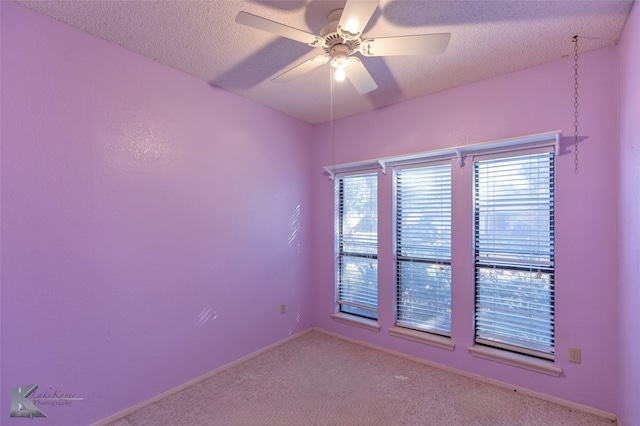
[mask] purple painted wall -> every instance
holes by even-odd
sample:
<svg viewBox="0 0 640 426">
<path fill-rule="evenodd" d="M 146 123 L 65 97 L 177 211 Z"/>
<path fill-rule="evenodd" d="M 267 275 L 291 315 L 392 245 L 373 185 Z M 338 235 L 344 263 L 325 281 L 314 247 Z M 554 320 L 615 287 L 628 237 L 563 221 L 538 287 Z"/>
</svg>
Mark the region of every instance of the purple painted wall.
<svg viewBox="0 0 640 426">
<path fill-rule="evenodd" d="M 311 177 L 309 173 L 312 127 L 4 0 L 2 7 L 1 250 L 1 424 L 24 424 L 25 420 L 9 418 L 11 388 L 36 383 L 44 390 L 73 393 L 84 399 L 64 408 L 41 405 L 50 425 L 88 424 L 109 416 L 289 336 L 310 326 L 309 250 Z M 287 314 L 279 315 L 281 303 L 287 304 Z"/>
<path fill-rule="evenodd" d="M 640 350 L 640 261 L 640 195 L 640 122 L 640 9 L 637 2 L 633 7 L 619 45 L 620 53 L 620 213 L 620 273 L 619 296 L 620 301 L 619 368 L 619 416 L 622 425 L 627 426 L 640 424 L 640 406 L 637 399 L 640 394 L 640 365 L 637 354 Z"/>
<path fill-rule="evenodd" d="M 638 292 L 640 245 L 640 159 L 637 154 L 640 62 L 637 46 L 640 35 L 640 14 L 635 6 L 619 46 L 580 55 L 580 133 L 588 138 L 580 145 L 580 174 L 573 174 L 573 62 L 566 59 L 338 121 L 334 158 L 328 124 L 313 128 L 9 2 L 1 2 L 1 137 L 0 348 L 0 417 L 2 424 L 18 424 L 8 416 L 11 388 L 32 383 L 84 398 L 66 407 L 43 407 L 51 425 L 85 424 L 97 421 L 313 325 L 321 328 L 483 376 L 619 414 L 625 426 L 640 423 L 640 373 L 634 354 L 640 347 Z M 473 295 L 471 167 L 454 165 L 454 225 L 453 352 L 392 337 L 386 332 L 393 324 L 393 281 L 391 208 L 380 211 L 380 334 L 333 321 L 333 183 L 321 173 L 324 165 L 489 141 L 563 129 L 562 153 L 557 162 L 557 363 L 565 373 L 558 379 L 470 356 L 467 347 L 473 343 Z M 380 176 L 380 205 L 391 206 L 391 174 Z M 569 364 L 566 355 L 568 346 L 582 348 L 583 364 Z M 279 315 L 279 304 L 287 303 L 287 314 Z"/>
<path fill-rule="evenodd" d="M 341 120 L 335 123 L 335 156 L 333 160 L 329 125 L 316 127 L 313 151 L 314 233 L 314 325 L 349 337 L 396 350 L 458 369 L 610 412 L 616 412 L 617 310 L 617 223 L 618 181 L 617 48 L 613 47 L 580 55 L 580 133 L 589 138 L 580 143 L 579 174 L 574 175 L 573 136 L 573 60 L 569 58 Z M 470 161 L 462 168 L 453 163 L 453 268 L 452 334 L 456 347 L 453 352 L 390 336 L 387 330 L 393 326 L 394 288 L 392 250 L 392 174 L 379 174 L 379 193 L 381 209 L 379 213 L 379 322 L 382 328 L 379 333 L 337 322 L 329 317 L 334 311 L 333 254 L 333 183 L 324 174 L 321 166 L 483 142 L 550 131 L 564 130 L 561 154 L 557 160 L 556 261 L 556 333 L 557 365 L 563 369 L 562 377 L 557 378 L 473 357 L 467 349 L 473 343 L 472 168 Z M 568 347 L 582 348 L 582 365 L 568 363 Z M 568 39 L 567 54 L 574 47 Z"/>
</svg>

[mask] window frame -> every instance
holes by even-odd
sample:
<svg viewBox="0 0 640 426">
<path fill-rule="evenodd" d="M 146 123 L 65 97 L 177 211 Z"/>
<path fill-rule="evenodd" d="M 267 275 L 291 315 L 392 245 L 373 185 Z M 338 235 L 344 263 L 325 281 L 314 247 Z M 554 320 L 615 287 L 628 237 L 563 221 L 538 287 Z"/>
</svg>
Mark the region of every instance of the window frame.
<svg viewBox="0 0 640 426">
<path fill-rule="evenodd" d="M 378 292 L 379 288 L 378 265 L 378 189 L 379 185 L 377 170 L 372 169 L 349 173 L 343 173 L 335 176 L 334 185 L 334 251 L 335 255 L 334 276 L 336 311 L 334 315 L 334 319 L 345 321 L 345 316 L 347 322 L 355 321 L 358 325 L 365 324 L 365 326 L 377 328 L 378 312 Z M 344 179 L 354 178 L 364 176 L 374 176 L 376 190 L 374 206 L 376 227 L 375 240 L 376 253 L 364 253 L 343 250 L 343 226 L 343 210 L 344 202 L 342 198 L 344 191 L 343 186 Z M 352 257 L 375 260 L 375 308 L 359 306 L 359 304 L 348 301 L 342 299 L 343 289 L 343 271 L 342 266 L 344 257 Z M 343 309 L 343 305 L 351 306 L 355 309 Z M 367 316 L 361 311 L 373 313 Z"/>
<path fill-rule="evenodd" d="M 408 337 L 416 337 L 420 333 L 433 336 L 440 347 L 445 341 L 439 338 L 451 340 L 451 268 L 452 196 L 452 179 L 453 175 L 451 159 L 441 161 L 433 161 L 404 165 L 395 166 L 393 176 L 393 227 L 394 231 L 393 240 L 394 249 L 395 317 L 395 333 L 404 334 Z M 402 210 L 401 199 L 402 186 L 399 175 L 405 173 L 410 174 L 412 170 L 446 175 L 444 185 L 449 190 L 444 192 L 440 186 L 437 191 L 429 191 L 428 196 L 448 199 L 448 215 L 444 215 L 448 220 L 448 227 L 445 231 L 448 235 L 448 245 L 445 249 L 445 256 L 433 256 L 407 255 L 401 253 L 402 247 Z M 414 263 L 431 265 L 446 269 L 448 273 L 448 279 L 449 302 L 447 307 L 437 306 L 435 310 L 448 309 L 446 328 L 441 326 L 438 319 L 435 326 L 426 325 L 403 317 L 402 313 L 403 305 L 410 310 L 410 304 L 402 303 L 401 298 L 403 287 L 401 268 L 403 263 Z M 434 242 L 430 239 L 426 239 L 422 242 L 428 244 Z M 426 180 L 419 182 L 420 186 L 425 184 Z M 445 343 L 447 347 L 452 349 L 449 344 Z M 438 220 L 442 220 L 442 216 L 438 216 Z M 411 330 L 405 332 L 401 329 Z M 433 298 L 437 303 L 437 298 Z M 409 332 L 414 331 L 418 333 Z"/>
<path fill-rule="evenodd" d="M 379 178 L 386 174 L 390 168 L 439 161 L 450 161 L 454 169 L 456 160 L 459 167 L 472 166 L 474 160 L 492 156 L 516 156 L 522 153 L 537 151 L 554 153 L 554 167 L 557 167 L 557 157 L 560 152 L 561 130 L 453 147 L 441 148 L 433 150 L 324 166 L 325 174 L 332 181 L 343 175 L 380 171 Z M 556 364 L 554 359 L 546 359 L 473 343 L 467 350 L 475 357 L 502 363 L 557 377 L 562 374 L 562 368 Z M 456 348 L 453 339 L 456 332 L 452 325 L 452 337 L 446 337 L 414 330 L 395 325 L 389 328 L 390 335 L 450 350 Z M 334 320 L 380 332 L 380 325 L 375 321 L 335 312 L 331 315 Z M 470 257 L 462 263 L 473 263 L 474 271 L 469 270 L 469 274 L 473 273 L 475 290 L 475 242 L 473 234 L 470 239 L 471 244 L 467 249 Z M 455 209 L 451 217 L 469 214 L 470 228 L 475 233 L 473 216 L 475 205 L 470 212 L 464 213 Z M 471 203 L 475 200 L 473 181 L 475 173 L 471 173 L 465 184 L 470 185 Z M 452 190 L 463 183 L 458 182 L 460 173 L 452 172 Z M 452 227 L 456 227 L 461 218 L 452 221 Z M 456 305 L 452 291 L 452 312 Z M 389 206 L 379 206 L 379 212 Z M 395 262 L 395 252 L 389 262 Z M 452 210 L 457 203 L 452 199 Z M 557 173 L 554 169 L 554 187 Z M 389 247 L 394 250 L 395 240 Z M 475 318 L 475 306 L 474 311 L 469 313 Z M 475 331 L 475 320 L 472 320 L 473 326 Z M 391 270 L 396 269 L 389 263 Z M 381 188 L 387 188 L 386 182 Z M 467 171 L 461 174 L 467 176 Z M 452 262 L 458 261 L 452 257 Z M 382 259 L 385 264 L 388 260 Z M 336 295 L 336 308 L 338 298 Z M 460 248 L 454 250 L 460 252 Z"/>
<path fill-rule="evenodd" d="M 554 152 L 546 147 L 536 149 L 527 149 L 519 151 L 474 157 L 473 185 L 474 245 L 474 344 L 491 349 L 508 352 L 517 356 L 522 355 L 552 362 L 555 360 L 555 332 L 556 328 L 555 319 L 555 216 L 556 156 Z M 520 157 L 537 155 L 540 154 L 549 154 L 549 169 L 545 168 L 549 174 L 548 188 L 542 190 L 548 190 L 550 200 L 548 225 L 549 229 L 550 251 L 550 258 L 548 262 L 529 259 L 521 261 L 511 260 L 497 264 L 481 260 L 478 246 L 479 220 L 478 193 L 479 189 L 478 182 L 478 162 L 490 160 L 510 159 Z M 480 268 L 504 271 L 508 270 L 532 273 L 532 269 L 536 268 L 537 272 L 542 271 L 549 276 L 549 313 L 551 320 L 551 329 L 550 344 L 546 346 L 547 350 L 539 350 L 534 348 L 535 345 L 531 341 L 531 347 L 511 344 L 497 340 L 479 337 L 478 319 L 479 293 L 479 272 Z M 474 352 L 482 353 L 487 352 L 479 349 Z"/>
</svg>

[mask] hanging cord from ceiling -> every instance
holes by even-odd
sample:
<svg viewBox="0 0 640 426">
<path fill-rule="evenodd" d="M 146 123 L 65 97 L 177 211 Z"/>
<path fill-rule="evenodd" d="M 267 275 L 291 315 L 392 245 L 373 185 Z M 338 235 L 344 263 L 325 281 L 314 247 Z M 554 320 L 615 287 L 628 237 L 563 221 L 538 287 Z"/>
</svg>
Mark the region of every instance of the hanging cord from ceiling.
<svg viewBox="0 0 640 426">
<path fill-rule="evenodd" d="M 579 94 L 578 90 L 579 86 L 578 77 L 579 79 L 578 68 L 579 70 L 578 60 L 579 56 L 578 35 L 573 36 L 574 50 L 574 173 L 577 174 L 579 173 L 578 162 L 579 164 L 579 152 L 578 147 L 579 131 L 578 129 L 579 123 L 578 119 L 579 115 L 578 106 L 579 108 L 579 101 L 578 103 Z"/>
<path fill-rule="evenodd" d="M 330 92 L 330 116 L 331 138 L 331 164 L 335 164 L 335 148 L 336 140 L 334 122 L 334 113 L 335 85 L 333 75 L 333 68 L 329 67 Z"/>
</svg>

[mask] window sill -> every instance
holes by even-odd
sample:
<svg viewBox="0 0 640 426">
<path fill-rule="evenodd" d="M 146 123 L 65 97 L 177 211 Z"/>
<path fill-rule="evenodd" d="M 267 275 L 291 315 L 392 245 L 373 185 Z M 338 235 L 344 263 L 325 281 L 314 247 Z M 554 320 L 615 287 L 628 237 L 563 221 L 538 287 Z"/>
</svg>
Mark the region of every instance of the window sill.
<svg viewBox="0 0 640 426">
<path fill-rule="evenodd" d="M 336 321 L 352 325 L 354 325 L 370 330 L 378 332 L 380 331 L 380 326 L 377 321 L 360 317 L 347 314 L 343 313 L 335 313 L 331 316 Z"/>
<path fill-rule="evenodd" d="M 449 337 L 439 336 L 422 331 L 414 330 L 408 328 L 395 326 L 389 329 L 389 334 L 393 336 L 398 337 L 427 345 L 435 346 L 435 347 L 452 351 L 456 346 Z"/>
<path fill-rule="evenodd" d="M 476 345 L 468 348 L 470 352 L 473 356 L 518 367 L 557 377 L 561 376 L 562 369 L 554 365 L 553 361 L 548 361 L 531 357 L 526 355 L 518 354 L 498 349 Z"/>
</svg>

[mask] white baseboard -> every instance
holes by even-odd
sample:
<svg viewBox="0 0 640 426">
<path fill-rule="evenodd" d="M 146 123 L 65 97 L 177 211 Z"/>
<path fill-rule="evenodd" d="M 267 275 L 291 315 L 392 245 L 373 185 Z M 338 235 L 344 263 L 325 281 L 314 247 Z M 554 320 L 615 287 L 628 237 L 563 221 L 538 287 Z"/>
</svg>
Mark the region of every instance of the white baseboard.
<svg viewBox="0 0 640 426">
<path fill-rule="evenodd" d="M 144 407 L 154 403 L 175 393 L 224 371 L 261 354 L 299 337 L 312 331 L 312 327 L 299 332 L 250 354 L 229 363 L 203 375 L 193 379 L 178 386 L 162 393 L 142 402 L 92 424 L 91 426 L 105 426 L 122 418 Z"/>
<path fill-rule="evenodd" d="M 621 426 L 616 414 L 577 403 L 520 387 L 511 385 L 507 383 L 485 377 L 447 366 L 410 355 L 394 350 L 386 348 L 351 338 L 313 326 L 313 330 L 360 345 L 381 351 L 449 372 L 504 388 L 515 391 L 518 393 L 553 403 L 590 414 L 596 415 L 617 422 L 617 426 Z"/>
</svg>

